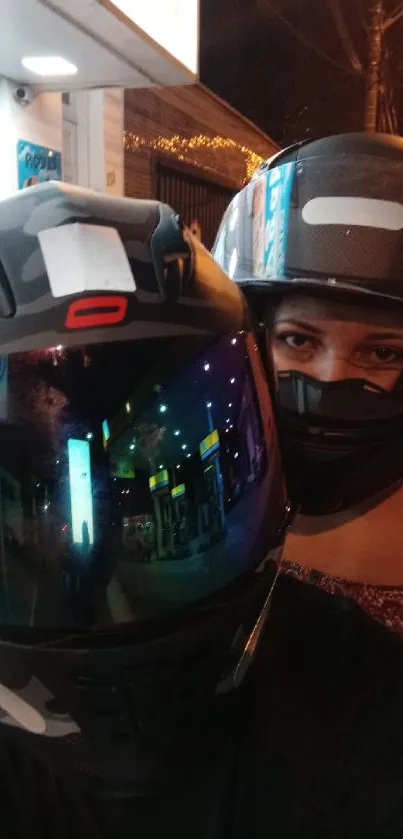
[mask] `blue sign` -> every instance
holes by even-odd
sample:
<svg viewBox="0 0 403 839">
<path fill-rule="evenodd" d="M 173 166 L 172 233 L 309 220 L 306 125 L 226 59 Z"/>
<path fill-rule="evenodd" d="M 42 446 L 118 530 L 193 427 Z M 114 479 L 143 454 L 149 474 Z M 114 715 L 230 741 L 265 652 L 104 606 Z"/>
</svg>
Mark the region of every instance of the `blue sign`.
<svg viewBox="0 0 403 839">
<path fill-rule="evenodd" d="M 17 145 L 18 181 L 18 188 L 22 189 L 29 186 L 51 180 L 61 180 L 62 176 L 62 162 L 61 153 L 52 149 L 38 145 L 22 140 L 18 140 Z"/>
<path fill-rule="evenodd" d="M 255 274 L 266 279 L 282 276 L 284 268 L 287 230 L 291 193 L 295 164 L 291 162 L 277 167 L 255 182 L 255 188 L 253 223 L 253 257 Z"/>
<path fill-rule="evenodd" d="M 7 419 L 8 413 L 8 356 L 0 356 L 0 419 Z"/>
</svg>

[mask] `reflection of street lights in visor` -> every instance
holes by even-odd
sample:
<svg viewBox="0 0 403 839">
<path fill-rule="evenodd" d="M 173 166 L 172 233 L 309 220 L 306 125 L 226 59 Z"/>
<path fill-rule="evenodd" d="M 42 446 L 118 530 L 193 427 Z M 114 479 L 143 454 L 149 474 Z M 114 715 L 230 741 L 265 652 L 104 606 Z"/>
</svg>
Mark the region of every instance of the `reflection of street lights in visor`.
<svg viewBox="0 0 403 839">
<path fill-rule="evenodd" d="M 174 432 L 174 436 L 177 437 L 180 435 L 180 430 L 175 430 Z"/>
<path fill-rule="evenodd" d="M 136 444 L 132 443 L 129 448 L 130 448 L 130 451 L 134 451 L 135 449 L 135 445 Z"/>
<path fill-rule="evenodd" d="M 88 432 L 86 436 L 86 438 L 89 442 L 90 441 L 93 439 L 93 434 L 92 432 Z"/>
<path fill-rule="evenodd" d="M 235 380 L 236 381 L 234 377 L 230 379 L 230 384 L 235 384 Z"/>
<path fill-rule="evenodd" d="M 209 401 L 206 405 L 207 408 L 210 409 L 212 408 L 212 403 L 210 402 Z"/>
<path fill-rule="evenodd" d="M 205 372 L 208 372 L 210 369 L 210 365 L 209 363 L 205 363 L 203 368 Z"/>
<path fill-rule="evenodd" d="M 159 407 L 159 412 L 162 414 L 166 412 L 167 410 L 167 405 L 165 404 L 161 404 Z"/>
<path fill-rule="evenodd" d="M 183 449 L 181 450 L 186 450 L 187 448 L 187 444 L 183 444 L 181 448 Z"/>
</svg>

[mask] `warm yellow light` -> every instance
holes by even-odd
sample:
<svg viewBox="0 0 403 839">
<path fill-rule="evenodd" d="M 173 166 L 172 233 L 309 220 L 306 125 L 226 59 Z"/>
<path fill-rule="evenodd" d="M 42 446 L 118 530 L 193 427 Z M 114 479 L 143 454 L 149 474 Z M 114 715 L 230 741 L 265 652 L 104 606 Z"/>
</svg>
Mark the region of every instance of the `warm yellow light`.
<svg viewBox="0 0 403 839">
<path fill-rule="evenodd" d="M 245 176 L 238 186 L 243 186 L 245 182 L 249 181 L 257 167 L 263 162 L 263 158 L 247 147 L 238 143 L 232 139 L 218 135 L 212 136 L 201 134 L 186 138 L 176 135 L 169 137 L 158 136 L 152 140 L 142 137 L 131 132 L 125 132 L 124 143 L 126 150 L 135 151 L 141 148 L 162 152 L 173 156 L 178 160 L 185 161 L 204 169 L 209 169 L 191 156 L 192 152 L 201 148 L 221 152 L 229 149 L 234 150 L 242 156 L 245 167 Z"/>
</svg>

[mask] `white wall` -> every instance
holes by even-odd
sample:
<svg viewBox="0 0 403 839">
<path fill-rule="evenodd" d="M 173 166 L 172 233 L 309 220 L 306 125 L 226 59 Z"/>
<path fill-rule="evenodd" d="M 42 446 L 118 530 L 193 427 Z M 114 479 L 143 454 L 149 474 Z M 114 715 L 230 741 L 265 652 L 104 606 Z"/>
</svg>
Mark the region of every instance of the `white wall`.
<svg viewBox="0 0 403 839">
<path fill-rule="evenodd" d="M 17 141 L 21 139 L 47 147 L 62 152 L 62 110 L 61 93 L 42 93 L 29 105 L 25 107 L 16 102 L 13 95 L 14 84 L 5 79 L 0 77 L 0 199 L 4 198 L 13 193 L 18 186 L 17 151 Z"/>
<path fill-rule="evenodd" d="M 118 195 L 124 195 L 124 152 L 123 143 L 124 121 L 124 94 L 122 89 L 108 89 L 104 91 L 104 158 L 105 180 L 105 188 L 108 193 Z"/>
</svg>

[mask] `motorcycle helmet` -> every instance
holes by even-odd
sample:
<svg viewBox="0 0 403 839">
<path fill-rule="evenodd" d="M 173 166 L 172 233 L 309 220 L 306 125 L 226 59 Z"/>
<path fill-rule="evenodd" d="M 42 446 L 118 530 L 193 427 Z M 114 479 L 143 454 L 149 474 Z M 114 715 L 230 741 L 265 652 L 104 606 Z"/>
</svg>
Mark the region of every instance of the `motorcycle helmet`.
<svg viewBox="0 0 403 839">
<path fill-rule="evenodd" d="M 290 293 L 358 305 L 363 313 L 385 309 L 403 317 L 403 138 L 379 134 L 361 134 L 357 133 L 304 142 L 285 149 L 259 168 L 251 182 L 232 201 L 223 219 L 213 251 L 216 261 L 242 287 L 257 310 L 260 320 L 270 327 L 276 305 Z M 293 368 L 279 371 L 277 379 L 278 418 L 291 497 L 308 513 L 326 513 L 363 503 L 401 482 L 403 471 L 402 423 L 403 419 L 403 376 L 400 372 L 391 391 L 375 385 L 363 371 L 362 376 L 334 381 L 323 381 Z"/>
<path fill-rule="evenodd" d="M 111 197 L 52 182 L 31 187 L 0 203 L 0 736 L 3 742 L 26 751 L 54 771 L 93 789 L 119 793 L 153 790 L 183 768 L 196 733 L 217 695 L 238 685 L 253 658 L 275 579 L 289 510 L 281 470 L 267 376 L 262 365 L 243 296 L 169 207 L 158 202 Z"/>
</svg>

